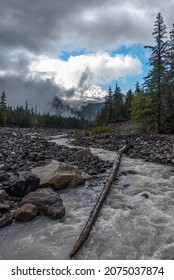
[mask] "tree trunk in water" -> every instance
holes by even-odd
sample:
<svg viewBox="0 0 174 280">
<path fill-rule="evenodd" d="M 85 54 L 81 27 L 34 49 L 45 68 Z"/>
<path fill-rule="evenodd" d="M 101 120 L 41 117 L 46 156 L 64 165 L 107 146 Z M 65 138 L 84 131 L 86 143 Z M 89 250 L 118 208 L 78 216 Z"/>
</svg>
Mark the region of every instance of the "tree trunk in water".
<svg viewBox="0 0 174 280">
<path fill-rule="evenodd" d="M 132 145 L 128 144 L 127 144 L 124 146 L 119 150 L 114 162 L 112 171 L 108 178 L 107 182 L 106 183 L 103 188 L 102 192 L 101 192 L 93 209 L 85 225 L 70 254 L 70 257 L 73 257 L 79 250 L 82 246 L 85 241 L 88 237 L 91 230 L 97 218 L 105 200 L 108 194 L 112 183 L 119 169 L 120 164 L 121 160 L 122 154 L 126 152 L 131 148 L 132 148 Z"/>
</svg>

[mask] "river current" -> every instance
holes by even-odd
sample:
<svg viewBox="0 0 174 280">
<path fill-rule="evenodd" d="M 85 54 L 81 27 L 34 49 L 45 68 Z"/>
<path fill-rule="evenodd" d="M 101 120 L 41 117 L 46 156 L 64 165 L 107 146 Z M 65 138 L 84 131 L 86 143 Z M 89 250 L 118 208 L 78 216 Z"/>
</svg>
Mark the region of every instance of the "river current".
<svg viewBox="0 0 174 280">
<path fill-rule="evenodd" d="M 88 259 L 129 260 L 134 259 L 174 259 L 174 173 L 171 172 L 169 166 L 159 165 L 136 159 L 130 159 L 124 155 L 121 162 L 119 180 L 114 182 L 108 197 L 87 241 L 82 248 L 74 258 L 83 260 Z M 101 190 L 101 186 L 96 186 L 89 189 L 87 183 L 83 186 L 61 191 L 60 195 L 65 206 L 66 212 L 65 216 L 60 220 L 53 221 L 46 217 L 38 217 L 33 221 L 26 223 L 15 222 L 10 226 L 0 229 L 0 259 L 69 259 L 69 255 L 92 209 Z M 91 148 L 92 153 L 107 161 L 113 161 L 116 155 L 115 153 L 100 149 Z M 65 138 L 58 137 L 53 139 L 57 144 L 71 146 Z"/>
</svg>

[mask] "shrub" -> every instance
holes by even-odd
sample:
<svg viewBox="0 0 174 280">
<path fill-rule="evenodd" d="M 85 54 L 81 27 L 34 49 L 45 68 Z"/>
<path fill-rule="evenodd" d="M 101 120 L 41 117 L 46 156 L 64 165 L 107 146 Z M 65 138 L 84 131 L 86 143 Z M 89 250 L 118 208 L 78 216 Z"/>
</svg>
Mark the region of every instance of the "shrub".
<svg viewBox="0 0 174 280">
<path fill-rule="evenodd" d="M 97 126 L 93 128 L 92 133 L 94 136 L 104 133 L 108 133 L 109 132 L 109 128 L 105 126 Z"/>
</svg>

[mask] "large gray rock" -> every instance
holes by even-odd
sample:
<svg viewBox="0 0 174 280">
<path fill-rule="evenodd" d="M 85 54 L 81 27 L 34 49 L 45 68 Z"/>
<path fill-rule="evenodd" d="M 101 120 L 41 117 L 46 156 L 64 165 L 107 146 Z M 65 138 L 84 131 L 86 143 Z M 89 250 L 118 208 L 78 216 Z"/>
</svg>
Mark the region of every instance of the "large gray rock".
<svg viewBox="0 0 174 280">
<path fill-rule="evenodd" d="M 39 210 L 37 206 L 31 203 L 27 203 L 23 205 L 19 208 L 17 210 L 14 217 L 15 217 L 16 220 L 25 222 L 28 221 L 32 220 L 33 219 L 38 215 L 38 212 Z"/>
<path fill-rule="evenodd" d="M 11 176 L 9 180 L 9 184 L 5 189 L 7 193 L 13 196 L 19 197 L 23 197 L 32 191 L 35 191 L 39 186 L 40 179 L 36 175 L 29 171 L 20 171 L 16 174 L 18 175 Z"/>
<path fill-rule="evenodd" d="M 84 183 L 85 179 L 78 167 L 73 165 L 52 160 L 51 163 L 45 166 L 35 167 L 37 168 L 32 169 L 32 172 L 37 175 L 40 179 L 40 185 L 43 187 L 51 187 L 56 189 L 60 189 L 68 187 L 74 187 L 80 184 Z"/>
<path fill-rule="evenodd" d="M 65 208 L 60 197 L 58 193 L 56 193 L 53 189 L 49 188 L 44 188 L 42 189 L 38 189 L 36 190 L 37 191 L 31 192 L 22 199 L 21 204 L 21 205 L 25 205 L 26 204 L 31 203 L 37 206 L 40 212 L 53 219 L 57 219 L 62 217 L 65 213 Z"/>
</svg>

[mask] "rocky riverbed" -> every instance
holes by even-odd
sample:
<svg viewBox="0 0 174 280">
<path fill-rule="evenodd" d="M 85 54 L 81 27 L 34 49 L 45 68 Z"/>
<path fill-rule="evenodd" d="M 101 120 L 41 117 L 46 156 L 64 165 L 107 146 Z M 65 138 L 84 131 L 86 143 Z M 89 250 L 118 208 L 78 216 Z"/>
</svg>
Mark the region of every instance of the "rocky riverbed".
<svg viewBox="0 0 174 280">
<path fill-rule="evenodd" d="M 104 161 L 93 155 L 87 149 L 82 152 L 75 148 L 69 148 L 64 146 L 60 146 L 50 141 L 52 136 L 56 136 L 66 132 L 70 140 L 73 144 L 89 148 L 89 147 L 102 148 L 113 151 L 116 151 L 124 145 L 126 141 L 132 144 L 133 146 L 128 155 L 132 158 L 140 158 L 144 160 L 164 164 L 174 165 L 174 135 L 157 135 L 153 134 L 143 135 L 136 134 L 132 135 L 118 135 L 113 133 L 100 135 L 96 136 L 86 135 L 82 132 L 53 130 L 33 129 L 5 128 L 0 128 L 0 227 L 11 223 L 18 210 L 18 220 L 22 220 L 23 216 L 18 209 L 23 204 L 22 197 L 17 197 L 8 192 L 11 182 L 15 180 L 15 176 L 20 175 L 22 181 L 24 177 L 31 179 L 30 173 L 33 168 L 49 164 L 52 160 L 77 166 L 88 182 L 88 189 L 103 183 L 107 177 L 107 172 L 112 167 L 112 163 Z M 61 200 L 56 191 L 55 197 L 50 188 L 41 194 L 46 200 L 36 203 L 34 208 L 29 198 L 28 203 L 28 209 L 24 204 L 23 210 L 31 212 L 27 220 L 34 218 L 35 213 L 48 214 L 53 217 L 60 217 L 64 214 L 65 210 L 62 204 L 60 206 L 62 214 L 53 212 L 56 208 L 58 202 L 61 203 Z M 54 197 L 53 202 L 47 209 L 42 205 L 49 204 L 49 196 Z M 38 188 L 37 184 L 31 191 Z M 38 181 L 33 177 L 34 182 Z M 55 207 L 51 205 L 55 203 Z M 72 142 L 71 138 L 75 139 Z M 37 191 L 35 196 L 38 196 Z M 45 196 L 48 192 L 48 197 Z"/>
<path fill-rule="evenodd" d="M 39 212 L 49 214 L 50 217 L 62 216 L 55 213 L 56 206 L 50 210 L 50 208 L 45 210 L 45 205 L 50 203 L 52 208 L 53 202 L 49 200 L 50 194 L 50 190 L 47 191 L 49 197 L 45 197 L 45 193 L 40 194 L 46 200 L 35 203 L 35 207 L 39 205 L 40 209 L 36 209 L 29 200 L 29 205 L 22 208 L 27 214 L 22 213 L 17 209 L 24 204 L 22 198 L 31 191 L 36 191 L 36 196 L 38 197 L 36 189 L 39 188 L 39 183 L 35 177 L 30 173 L 33 168 L 49 165 L 52 160 L 68 164 L 77 166 L 88 182 L 88 188 L 92 187 L 96 184 L 100 184 L 104 177 L 103 173 L 112 166 L 112 164 L 101 160 L 97 157 L 91 154 L 89 150 L 84 150 L 84 154 L 79 153 L 79 149 L 75 148 L 70 149 L 63 146 L 59 146 L 53 142 L 49 142 L 51 136 L 61 135 L 64 132 L 56 130 L 28 129 L 6 128 L 1 128 L 0 131 L 0 227 L 11 223 L 14 217 L 18 220 L 23 221 L 32 219 Z M 57 203 L 59 199 L 56 193 L 53 199 Z M 62 214 L 64 210 L 61 204 Z M 16 213 L 20 215 L 16 217 Z M 53 196 L 52 191 L 50 196 Z M 23 190 L 24 186 L 25 184 L 25 189 Z"/>
<path fill-rule="evenodd" d="M 83 136 L 82 134 L 76 137 L 72 144 L 78 145 L 76 144 L 81 145 L 86 147 L 103 148 L 112 151 L 117 151 L 127 142 L 133 145 L 133 148 L 129 150 L 128 155 L 132 158 L 139 158 L 145 161 L 153 162 L 161 164 L 165 164 L 174 165 L 174 135 L 145 134 L 121 135 L 114 134 L 110 133 L 111 134 L 106 134 L 95 136 Z"/>
</svg>

